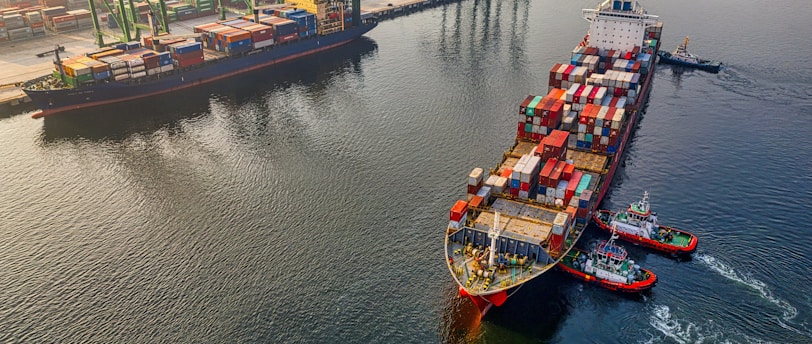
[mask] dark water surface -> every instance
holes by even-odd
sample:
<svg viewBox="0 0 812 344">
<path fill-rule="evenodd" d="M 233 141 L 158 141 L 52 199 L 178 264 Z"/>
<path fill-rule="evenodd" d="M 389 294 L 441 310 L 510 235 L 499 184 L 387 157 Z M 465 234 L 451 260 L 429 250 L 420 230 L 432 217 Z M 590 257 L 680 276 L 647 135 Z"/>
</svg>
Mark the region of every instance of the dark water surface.
<svg viewBox="0 0 812 344">
<path fill-rule="evenodd" d="M 806 1 L 646 1 L 644 5 L 665 22 L 663 45 L 669 50 L 690 34 L 693 52 L 724 60 L 729 68 L 717 75 L 658 66 L 649 105 L 628 151 L 626 162 L 603 208 L 618 209 L 650 189 L 652 205 L 666 223 L 695 231 L 701 246 L 691 260 L 678 262 L 636 247 L 628 247 L 635 260 L 659 274 L 660 282 L 649 296 L 625 297 L 552 273 L 527 285 L 504 305 L 477 321 L 469 301 L 460 298 L 443 262 L 442 239 L 448 207 L 464 193 L 465 177 L 472 167 L 492 167 L 512 141 L 517 104 L 528 94 L 546 94 L 547 72 L 555 62 L 567 62 L 570 49 L 583 37 L 588 23 L 580 19 L 580 8 L 596 6 L 594 1 L 470 0 L 383 22 L 364 39 L 337 50 L 214 87 L 164 98 L 154 102 L 41 120 L 9 113 L 0 120 L 0 342 L 411 342 L 563 342 L 631 343 L 748 342 L 803 343 L 812 342 L 811 231 L 812 167 L 812 70 L 809 66 L 812 6 Z M 606 237 L 591 229 L 583 243 Z"/>
</svg>

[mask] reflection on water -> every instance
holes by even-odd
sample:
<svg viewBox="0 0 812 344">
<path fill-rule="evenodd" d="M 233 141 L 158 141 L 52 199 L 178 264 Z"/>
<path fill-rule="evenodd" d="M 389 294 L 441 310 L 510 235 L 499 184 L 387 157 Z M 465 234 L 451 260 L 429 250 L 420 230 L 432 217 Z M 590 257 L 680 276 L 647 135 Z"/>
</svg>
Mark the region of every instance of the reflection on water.
<svg viewBox="0 0 812 344">
<path fill-rule="evenodd" d="M 289 87 L 294 84 L 298 84 L 315 93 L 323 92 L 329 84 L 329 80 L 337 74 L 347 73 L 360 74 L 362 59 L 375 53 L 378 44 L 366 37 L 361 38 L 332 50 L 270 67 L 261 71 L 228 79 L 222 82 L 154 97 L 147 100 L 141 100 L 66 113 L 45 117 L 41 137 L 43 143 L 49 143 L 65 139 L 108 140 L 116 141 L 125 139 L 134 134 L 147 134 L 156 129 L 165 127 L 170 133 L 181 129 L 180 122 L 194 119 L 209 113 L 213 102 L 220 106 L 231 106 L 259 97 L 273 89 Z"/>
</svg>

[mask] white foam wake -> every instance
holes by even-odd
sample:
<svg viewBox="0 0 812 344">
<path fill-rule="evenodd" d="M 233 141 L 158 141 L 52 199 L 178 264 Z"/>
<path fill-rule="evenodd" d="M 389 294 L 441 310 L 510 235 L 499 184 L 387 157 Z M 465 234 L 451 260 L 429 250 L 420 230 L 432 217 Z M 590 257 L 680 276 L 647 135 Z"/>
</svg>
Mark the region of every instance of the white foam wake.
<svg viewBox="0 0 812 344">
<path fill-rule="evenodd" d="M 665 338 L 659 337 L 652 337 L 642 343 L 660 343 L 666 341 L 666 338 L 681 344 L 692 343 L 753 343 L 766 344 L 771 342 L 748 336 L 738 331 L 729 329 L 729 327 L 726 332 L 724 326 L 720 326 L 712 320 L 707 320 L 706 324 L 698 324 L 682 319 L 677 319 L 672 315 L 668 306 L 664 305 L 654 305 L 653 311 L 649 318 L 649 324 L 665 336 Z"/>
<path fill-rule="evenodd" d="M 698 254 L 694 257 L 722 276 L 729 279 L 743 284 L 759 292 L 762 298 L 776 305 L 782 309 L 782 319 L 789 321 L 798 315 L 798 310 L 786 301 L 774 296 L 771 291 L 765 283 L 749 275 L 740 273 L 735 270 L 723 262 L 712 256 L 702 254 Z"/>
<path fill-rule="evenodd" d="M 649 324 L 668 338 L 678 343 L 684 344 L 689 343 L 702 342 L 707 339 L 705 335 L 701 334 L 699 326 L 693 323 L 676 319 L 672 317 L 669 307 L 664 305 L 655 305 L 652 313 L 649 319 Z"/>
</svg>

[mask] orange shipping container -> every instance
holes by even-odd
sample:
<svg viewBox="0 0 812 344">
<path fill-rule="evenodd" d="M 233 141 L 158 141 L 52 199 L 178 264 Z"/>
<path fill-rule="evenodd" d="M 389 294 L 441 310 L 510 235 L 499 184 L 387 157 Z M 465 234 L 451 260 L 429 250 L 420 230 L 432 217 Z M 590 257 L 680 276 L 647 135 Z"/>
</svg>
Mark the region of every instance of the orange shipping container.
<svg viewBox="0 0 812 344">
<path fill-rule="evenodd" d="M 75 16 L 71 15 L 61 15 L 63 16 L 53 17 L 53 22 L 56 23 L 71 21 L 75 21 L 76 20 Z"/>
<path fill-rule="evenodd" d="M 239 32 L 236 32 L 223 34 L 225 41 L 230 43 L 237 42 L 249 39 L 252 37 L 250 32 L 243 30 L 239 29 L 238 28 Z"/>
<path fill-rule="evenodd" d="M 122 54 L 125 51 L 123 51 L 119 49 L 111 49 L 113 50 L 108 50 L 103 52 L 92 54 L 90 57 L 96 60 L 97 60 L 103 57 L 114 56 Z"/>
</svg>

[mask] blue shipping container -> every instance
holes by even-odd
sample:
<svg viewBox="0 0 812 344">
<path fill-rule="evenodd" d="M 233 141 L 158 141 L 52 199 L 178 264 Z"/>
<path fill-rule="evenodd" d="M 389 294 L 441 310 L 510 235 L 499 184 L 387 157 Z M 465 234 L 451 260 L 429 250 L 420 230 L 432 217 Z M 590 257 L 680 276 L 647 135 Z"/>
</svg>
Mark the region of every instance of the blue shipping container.
<svg viewBox="0 0 812 344">
<path fill-rule="evenodd" d="M 610 128 L 608 128 L 604 127 L 603 129 L 602 127 L 602 136 L 608 136 L 609 134 Z"/>
<path fill-rule="evenodd" d="M 580 54 L 575 54 L 572 58 L 570 62 L 571 65 L 576 65 L 578 60 L 579 60 L 582 55 L 582 54 L 578 53 Z"/>
<path fill-rule="evenodd" d="M 126 47 L 125 51 L 126 50 L 129 50 L 136 49 L 141 47 L 141 43 L 137 41 L 133 41 L 125 43 Z"/>
<path fill-rule="evenodd" d="M 202 50 L 202 43 L 198 42 L 193 42 L 195 43 L 190 43 L 182 45 L 177 46 L 173 46 L 172 49 L 176 54 L 185 54 L 191 52 Z"/>
<path fill-rule="evenodd" d="M 94 79 L 97 80 L 101 80 L 109 78 L 111 76 L 111 72 L 109 71 L 105 71 L 98 73 L 94 73 Z"/>
<path fill-rule="evenodd" d="M 520 187 L 520 180 L 516 179 L 511 179 L 511 187 L 515 189 L 521 188 Z"/>
</svg>

